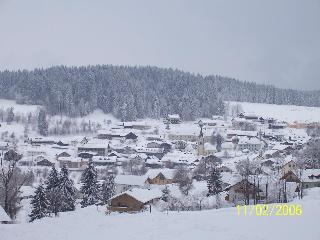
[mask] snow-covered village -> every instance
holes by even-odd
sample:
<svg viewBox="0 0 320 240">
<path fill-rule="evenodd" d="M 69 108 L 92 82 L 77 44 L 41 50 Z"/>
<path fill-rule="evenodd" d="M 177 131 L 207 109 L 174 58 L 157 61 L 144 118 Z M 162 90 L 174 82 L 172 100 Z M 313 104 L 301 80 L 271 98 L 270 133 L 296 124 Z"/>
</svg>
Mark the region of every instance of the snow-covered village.
<svg viewBox="0 0 320 240">
<path fill-rule="evenodd" d="M 296 0 L 269 1 L 169 0 L 156 1 L 144 0 L 102 0 L 88 1 L 0 0 L 0 240 L 197 240 L 320 240 L 319 218 L 320 214 L 320 63 L 319 0 L 300 1 Z"/>
<path fill-rule="evenodd" d="M 320 182 L 319 149 L 319 132 L 320 108 L 314 108 L 231 102 L 226 102 L 226 113 L 222 116 L 214 116 L 193 121 L 183 121 L 179 115 L 174 113 L 160 119 L 144 119 L 128 122 L 119 120 L 111 115 L 96 111 L 84 118 L 50 117 L 38 106 L 24 106 L 8 100 L 2 100 L 1 147 L 1 177 L 10 183 L 3 186 L 6 193 L 4 204 L 5 211 L 1 209 L 1 222 L 25 225 L 28 230 L 31 222 L 50 224 L 54 217 L 57 224 L 65 224 L 65 221 L 73 221 L 70 213 L 75 212 L 79 217 L 94 216 L 110 219 L 133 214 L 146 217 L 161 214 L 161 217 L 179 216 L 185 212 L 196 212 L 205 211 L 207 215 L 211 210 L 235 208 L 237 205 L 270 204 L 298 202 L 302 204 L 305 198 L 319 202 Z M 293 116 L 285 121 L 277 118 L 283 114 Z M 297 121 L 293 115 L 298 111 L 304 116 Z M 85 214 L 82 208 L 89 208 Z M 319 208 L 312 210 L 319 214 Z M 67 134 L 70 130 L 75 134 Z M 314 230 L 310 229 L 310 237 Z M 237 215 L 234 209 L 232 215 Z M 260 111 L 254 112 L 257 107 Z M 23 233 L 21 239 L 26 237 Z"/>
</svg>

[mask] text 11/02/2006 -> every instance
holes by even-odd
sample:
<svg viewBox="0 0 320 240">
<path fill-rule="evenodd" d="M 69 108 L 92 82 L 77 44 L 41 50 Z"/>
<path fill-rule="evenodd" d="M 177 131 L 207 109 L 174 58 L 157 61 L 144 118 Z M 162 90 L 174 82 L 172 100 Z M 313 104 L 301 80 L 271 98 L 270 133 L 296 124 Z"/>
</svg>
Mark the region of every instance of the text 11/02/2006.
<svg viewBox="0 0 320 240">
<path fill-rule="evenodd" d="M 250 205 L 252 206 L 243 205 L 245 206 L 237 205 L 237 212 L 238 216 L 301 216 L 302 214 L 302 206 L 298 204 L 275 204 L 271 205 L 263 204 L 259 204 L 255 205 Z"/>
</svg>

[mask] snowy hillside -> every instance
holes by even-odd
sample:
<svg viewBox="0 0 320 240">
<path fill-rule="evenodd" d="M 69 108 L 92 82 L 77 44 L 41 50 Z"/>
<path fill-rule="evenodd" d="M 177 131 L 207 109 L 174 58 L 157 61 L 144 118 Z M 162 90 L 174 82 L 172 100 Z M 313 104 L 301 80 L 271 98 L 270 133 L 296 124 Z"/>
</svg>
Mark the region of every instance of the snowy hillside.
<svg viewBox="0 0 320 240">
<path fill-rule="evenodd" d="M 270 117 L 281 120 L 291 123 L 295 121 L 302 122 L 320 122 L 320 107 L 312 107 L 289 105 L 263 104 L 264 103 L 235 102 L 229 102 L 229 112 L 231 112 L 232 106 L 240 105 L 243 111 L 248 114 L 253 114 L 264 117 Z M 0 99 L 0 109 L 5 110 L 13 106 L 15 114 L 16 113 L 26 114 L 35 112 L 41 106 L 35 105 L 30 105 L 18 104 L 12 100 Z M 105 114 L 101 109 L 97 109 L 85 117 L 78 119 L 85 120 L 95 122 L 103 123 L 105 121 L 110 120 L 113 122 L 119 121 L 111 114 Z M 153 120 L 148 119 L 148 123 Z M 57 116 L 57 119 L 60 119 L 60 116 Z"/>
<path fill-rule="evenodd" d="M 5 110 L 6 109 L 12 107 L 14 108 L 14 112 L 22 113 L 24 114 L 28 114 L 28 113 L 36 111 L 38 107 L 41 107 L 37 105 L 30 105 L 18 104 L 14 101 L 12 100 L 0 99 L 0 110 L 1 108 Z"/>
<path fill-rule="evenodd" d="M 314 240 L 318 240 L 320 235 L 320 229 L 315 227 L 320 215 L 320 188 L 316 188 L 309 191 L 312 196 L 306 196 L 303 200 L 295 203 L 302 204 L 303 210 L 303 216 L 289 216 L 285 217 L 281 216 L 264 217 L 248 216 L 237 216 L 237 212 L 236 208 L 230 208 L 206 211 L 186 212 L 169 212 L 169 214 L 153 211 L 151 214 L 147 212 L 136 214 L 119 214 L 105 215 L 102 207 L 98 210 L 94 207 L 87 208 L 68 213 L 62 213 L 59 218 L 50 218 L 30 224 L 10 225 L 0 225 L 1 240 L 41 240 L 45 239 L 49 240 L 90 239 L 94 240 L 99 239 L 116 239 L 121 240 L 128 239 L 137 240 L 158 239 L 175 240 L 179 239 L 192 240 L 197 239 L 252 240 L 283 239 L 298 240 L 303 239 Z M 300 228 L 293 228 L 298 225 Z"/>
<path fill-rule="evenodd" d="M 291 123 L 295 121 L 302 122 L 320 122 L 320 107 L 309 107 L 303 106 L 287 105 L 265 104 L 260 103 L 238 102 L 230 102 L 230 109 L 235 105 L 240 104 L 244 112 L 248 114 L 253 114 L 264 117 L 270 117 L 281 120 Z"/>
</svg>

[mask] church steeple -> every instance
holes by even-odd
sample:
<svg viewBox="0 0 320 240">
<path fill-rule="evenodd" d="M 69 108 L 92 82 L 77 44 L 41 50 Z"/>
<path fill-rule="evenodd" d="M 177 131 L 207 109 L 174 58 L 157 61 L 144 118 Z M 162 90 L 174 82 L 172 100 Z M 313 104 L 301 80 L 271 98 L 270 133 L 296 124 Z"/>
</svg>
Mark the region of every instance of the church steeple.
<svg viewBox="0 0 320 240">
<path fill-rule="evenodd" d="M 202 121 L 201 120 L 198 122 L 199 128 L 200 126 L 200 131 L 199 138 L 203 138 L 203 125 L 204 125 Z"/>
<path fill-rule="evenodd" d="M 198 123 L 198 124 L 200 128 L 200 132 L 197 146 L 198 154 L 199 155 L 205 155 L 204 142 L 203 126 L 204 126 L 203 122 L 200 120 Z"/>
</svg>

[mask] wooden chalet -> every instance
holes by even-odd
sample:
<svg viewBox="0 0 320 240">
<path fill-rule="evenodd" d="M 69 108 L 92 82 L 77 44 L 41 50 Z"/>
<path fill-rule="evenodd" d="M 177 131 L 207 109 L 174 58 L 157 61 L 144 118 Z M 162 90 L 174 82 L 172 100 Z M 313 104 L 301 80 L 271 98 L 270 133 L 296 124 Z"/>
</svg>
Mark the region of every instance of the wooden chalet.
<svg viewBox="0 0 320 240">
<path fill-rule="evenodd" d="M 145 175 L 147 179 L 146 178 L 146 183 L 151 184 L 161 185 L 172 184 L 174 181 L 174 176 L 175 170 L 173 169 L 149 169 L 147 173 Z"/>
<path fill-rule="evenodd" d="M 225 187 L 225 191 L 228 191 L 228 195 L 226 196 L 226 200 L 234 203 L 243 201 L 246 198 L 250 199 L 254 199 L 257 194 L 262 192 L 262 190 L 252 184 L 252 183 L 245 179 L 242 180 L 226 188 Z M 261 195 L 260 198 L 263 198 Z"/>
<path fill-rule="evenodd" d="M 125 212 L 136 212 L 140 211 L 144 209 L 146 205 L 150 205 L 154 203 L 158 200 L 159 200 L 162 194 L 162 192 L 158 189 L 147 189 L 135 188 L 119 194 L 113 197 L 110 201 L 110 203 L 107 209 L 110 211 Z"/>
</svg>

